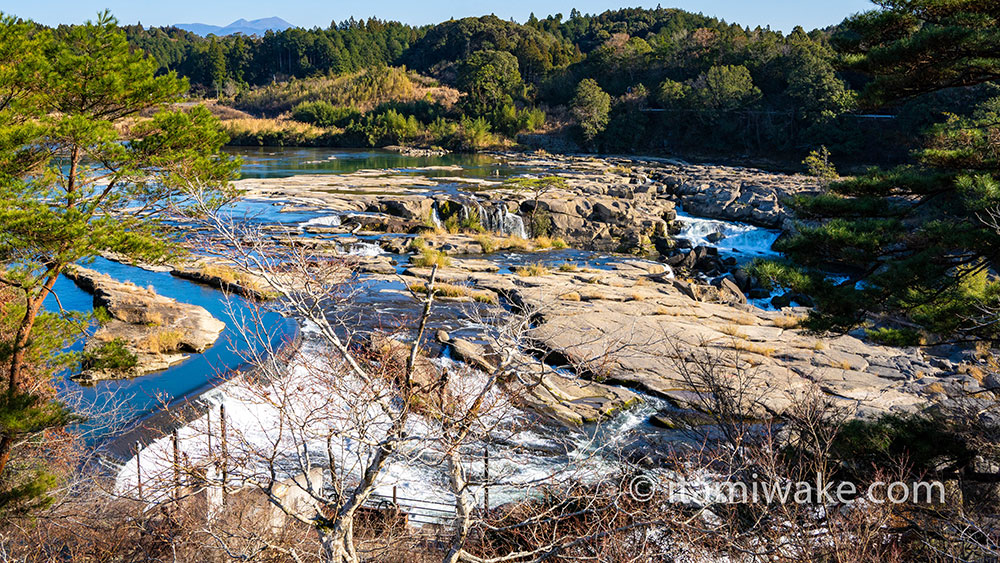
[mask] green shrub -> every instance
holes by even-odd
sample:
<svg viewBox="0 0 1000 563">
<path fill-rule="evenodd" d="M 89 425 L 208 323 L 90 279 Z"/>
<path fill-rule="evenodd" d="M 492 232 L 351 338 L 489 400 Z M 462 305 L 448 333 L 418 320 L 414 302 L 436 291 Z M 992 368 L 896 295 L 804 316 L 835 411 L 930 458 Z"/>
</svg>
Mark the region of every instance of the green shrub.
<svg viewBox="0 0 1000 563">
<path fill-rule="evenodd" d="M 110 323 L 114 319 L 105 307 L 96 307 L 93 311 L 93 315 L 94 319 L 100 326 L 104 326 Z"/>
<path fill-rule="evenodd" d="M 448 267 L 451 263 L 451 258 L 444 252 L 425 247 L 421 250 L 419 255 L 411 259 L 412 265 L 419 267 L 431 267 L 436 265 L 440 268 Z"/>
<path fill-rule="evenodd" d="M 409 244 L 409 249 L 416 252 L 422 252 L 427 246 L 427 240 L 419 236 L 412 239 Z"/>
<path fill-rule="evenodd" d="M 401 143 L 414 139 L 421 133 L 421 126 L 414 116 L 406 117 L 392 108 L 382 113 L 368 113 L 355 120 L 351 121 L 345 128 L 345 135 L 358 144 L 369 146 L 382 146 Z"/>
<path fill-rule="evenodd" d="M 315 125 L 321 127 L 342 127 L 351 121 L 360 117 L 361 113 L 353 108 L 336 106 L 325 101 L 317 101 L 315 102 L 304 102 L 297 105 L 292 111 L 292 118 L 298 121 Z"/>
<path fill-rule="evenodd" d="M 460 130 L 458 136 L 459 149 L 474 150 L 486 148 L 496 143 L 496 139 L 491 132 L 491 127 L 488 121 L 481 117 L 474 119 L 463 117 L 461 121 Z"/>
<path fill-rule="evenodd" d="M 771 290 L 777 287 L 785 287 L 797 292 L 807 293 L 811 285 L 810 277 L 802 270 L 788 263 L 773 260 L 757 259 L 746 267 L 747 273 L 756 278 L 761 287 L 767 290 Z"/>
<path fill-rule="evenodd" d="M 867 337 L 873 342 L 887 346 L 900 347 L 921 345 L 922 339 L 921 334 L 916 330 L 904 328 L 896 328 L 883 327 L 875 329 L 866 330 Z"/>
<path fill-rule="evenodd" d="M 818 150 L 812 150 L 809 154 L 803 161 L 809 175 L 825 180 L 832 180 L 838 178 L 838 174 L 835 167 L 830 161 L 830 154 L 828 150 L 825 146 L 821 146 Z"/>
<path fill-rule="evenodd" d="M 486 230 L 481 223 L 481 219 L 478 211 L 471 208 L 466 218 L 462 219 L 458 226 L 463 230 L 470 231 L 477 233 L 484 233 Z"/>
<path fill-rule="evenodd" d="M 459 125 L 455 122 L 446 120 L 442 117 L 438 117 L 427 126 L 427 131 L 430 136 L 433 143 L 442 146 L 454 146 L 459 129 Z"/>
<path fill-rule="evenodd" d="M 125 371 L 135 367 L 138 363 L 138 358 L 136 354 L 128 349 L 126 340 L 120 338 L 116 338 L 101 344 L 95 348 L 85 351 L 82 356 L 82 364 L 85 369 L 90 369 L 116 371 Z"/>
<path fill-rule="evenodd" d="M 965 442 L 951 426 L 943 421 L 920 415 L 886 415 L 874 421 L 856 419 L 845 424 L 837 434 L 831 453 L 850 474 L 843 477 L 863 480 L 882 468 L 896 466 L 900 460 L 904 460 L 912 473 L 917 475 L 929 471 L 934 471 L 942 459 L 948 459 L 961 467 L 963 461 L 967 462 L 972 455 Z"/>
<path fill-rule="evenodd" d="M 530 217 L 531 226 L 530 227 L 532 235 L 536 237 L 549 237 L 552 233 L 552 220 L 548 211 L 539 207 Z"/>
<path fill-rule="evenodd" d="M 482 234 L 475 237 L 476 242 L 481 246 L 482 252 L 486 254 L 494 252 L 497 248 L 497 239 L 493 236 L 489 234 Z"/>
</svg>

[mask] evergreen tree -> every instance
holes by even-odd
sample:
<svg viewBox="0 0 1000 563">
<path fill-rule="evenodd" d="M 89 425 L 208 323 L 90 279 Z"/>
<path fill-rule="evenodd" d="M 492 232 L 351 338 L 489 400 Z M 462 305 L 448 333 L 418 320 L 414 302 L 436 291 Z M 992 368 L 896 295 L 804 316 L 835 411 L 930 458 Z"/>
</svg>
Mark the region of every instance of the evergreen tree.
<svg viewBox="0 0 1000 563">
<path fill-rule="evenodd" d="M 608 126 L 611 101 L 610 95 L 600 88 L 596 81 L 588 78 L 581 81 L 576 88 L 576 93 L 571 103 L 571 110 L 581 129 L 585 140 L 589 143 Z"/>
<path fill-rule="evenodd" d="M 954 117 L 930 130 L 925 147 L 915 155 L 919 163 L 889 171 L 876 170 L 855 179 L 833 183 L 825 195 L 799 199 L 796 203 L 802 217 L 819 220 L 779 246 L 801 264 L 815 268 L 837 263 L 855 273 L 848 282 L 833 286 L 814 271 L 810 288 L 819 299 L 820 310 L 813 320 L 820 326 L 852 327 L 874 314 L 886 321 L 906 319 L 940 335 L 966 330 L 969 337 L 994 338 L 998 333 L 995 323 L 981 323 L 976 318 L 981 311 L 995 306 L 1000 287 L 987 276 L 1000 265 L 1000 234 L 982 219 L 1000 206 L 997 160 L 992 157 L 1000 148 L 995 110 L 1000 103 L 993 99 L 967 118 Z M 853 17 L 836 41 L 854 66 L 871 77 L 860 99 L 871 108 L 928 92 L 983 83 L 1000 77 L 1000 11 L 994 4 L 949 0 L 881 0 L 882 9 Z"/>
<path fill-rule="evenodd" d="M 523 86 L 517 59 L 509 52 L 493 50 L 484 50 L 473 53 L 462 66 L 459 71 L 458 86 L 466 95 L 463 105 L 466 112 L 474 116 L 491 116 L 504 107 L 512 105 L 515 96 L 520 96 L 523 91 Z"/>
<path fill-rule="evenodd" d="M 171 236 L 162 230 L 160 221 L 168 204 L 183 205 L 184 187 L 191 181 L 219 187 L 235 172 L 234 163 L 216 156 L 224 139 L 215 120 L 202 106 L 187 112 L 164 110 L 166 104 L 179 100 L 187 85 L 173 73 L 156 75 L 157 63 L 131 48 L 113 18 L 105 12 L 96 21 L 51 33 L 33 33 L 11 18 L 0 19 L 0 90 L 6 103 L 0 109 L 0 266 L 0 285 L 15 293 L 3 320 L 11 325 L 0 348 L 0 363 L 6 368 L 0 395 L 0 502 L 14 503 L 20 494 L 38 496 L 49 482 L 42 480 L 26 488 L 15 470 L 24 462 L 21 455 L 12 463 L 12 453 L 31 436 L 67 423 L 65 408 L 49 400 L 45 369 L 37 369 L 40 348 L 51 349 L 50 316 L 41 313 L 57 279 L 71 264 L 110 250 L 145 261 L 162 258 L 172 249 Z M 141 117 L 142 112 L 160 110 L 149 118 Z"/>
</svg>

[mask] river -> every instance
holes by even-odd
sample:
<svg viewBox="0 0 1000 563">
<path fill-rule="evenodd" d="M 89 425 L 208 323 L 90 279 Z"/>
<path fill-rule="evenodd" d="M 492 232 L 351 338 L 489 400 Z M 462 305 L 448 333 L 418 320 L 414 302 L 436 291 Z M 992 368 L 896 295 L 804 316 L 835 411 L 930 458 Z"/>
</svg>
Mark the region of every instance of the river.
<svg viewBox="0 0 1000 563">
<path fill-rule="evenodd" d="M 61 391 L 98 410 L 108 404 L 119 421 L 137 420 L 157 411 L 163 406 L 200 393 L 202 404 L 215 408 L 224 402 L 235 426 L 242 418 L 259 420 L 268 416 L 239 398 L 239 390 L 220 383 L 243 363 L 240 351 L 248 345 L 240 339 L 231 312 L 247 306 L 240 297 L 232 297 L 231 308 L 222 292 L 166 273 L 149 271 L 98 258 L 90 267 L 140 286 L 152 286 L 159 294 L 201 306 L 228 324 L 224 333 L 210 349 L 164 371 L 128 380 L 103 381 L 85 388 L 70 380 L 68 372 L 60 382 Z M 476 194 L 476 179 L 501 180 L 516 176 L 554 173 L 561 169 L 542 166 L 509 166 L 488 155 L 454 155 L 415 158 L 378 150 L 282 148 L 235 148 L 228 151 L 242 159 L 243 178 L 279 178 L 304 174 L 347 174 L 365 170 L 388 171 L 393 174 L 438 179 L 432 190 Z M 683 436 L 651 427 L 648 416 L 669 405 L 660 399 L 645 397 L 643 403 L 603 424 L 590 426 L 574 436 L 554 428 L 538 428 L 519 431 L 510 445 L 501 447 L 492 471 L 509 473 L 512 480 L 526 482 L 543 478 L 556 468 L 565 466 L 567 460 L 589 458 L 597 444 L 602 447 L 637 430 L 645 434 L 669 434 L 668 439 L 683 440 Z M 718 248 L 720 253 L 744 261 L 757 256 L 769 256 L 778 232 L 747 225 L 699 218 L 680 213 L 678 218 L 684 225 L 679 237 Z M 279 202 L 250 200 L 236 203 L 230 211 L 257 221 L 296 228 L 339 221 L 340 215 L 299 207 L 287 208 Z M 557 264 L 569 261 L 594 268 L 610 268 L 625 258 L 606 253 L 567 249 L 542 252 L 500 252 L 485 256 L 506 273 L 519 265 L 539 262 Z M 391 464 L 380 490 L 387 493 L 392 485 L 401 488 L 401 495 L 416 498 L 442 498 L 439 469 L 417 464 Z M 413 314 L 414 304 L 398 292 L 386 291 L 394 282 L 376 282 L 357 305 L 372 313 Z M 55 287 L 64 308 L 77 311 L 90 311 L 93 299 L 65 278 Z M 205 430 L 210 422 L 199 418 L 180 430 L 185 451 L 193 456 L 209 447 L 202 442 L 211 434 Z M 460 336 L 467 327 L 456 305 L 443 304 L 436 310 L 431 329 L 442 328 Z M 288 339 L 297 329 L 294 321 L 273 315 L 268 317 L 275 340 Z M 165 459 L 169 439 L 149 435 L 146 449 Z M 382 252 L 373 237 L 348 249 L 357 254 Z M 134 480 L 133 461 L 126 462 L 119 479 L 125 486 Z M 715 243 L 709 242 L 708 234 L 722 231 L 727 237 Z M 607 471 L 613 469 L 588 461 L 590 471 Z M 394 256 L 400 270 L 407 265 L 407 255 Z M 482 471 L 481 461 L 471 461 L 470 472 Z M 538 454 L 538 450 L 563 451 L 558 455 Z M 446 355 L 435 361 L 445 364 L 452 362 Z M 56 307 L 54 298 L 45 303 L 50 310 Z M 504 499 L 499 490 L 493 498 Z M 308 336 L 304 354 L 308 354 Z"/>
</svg>

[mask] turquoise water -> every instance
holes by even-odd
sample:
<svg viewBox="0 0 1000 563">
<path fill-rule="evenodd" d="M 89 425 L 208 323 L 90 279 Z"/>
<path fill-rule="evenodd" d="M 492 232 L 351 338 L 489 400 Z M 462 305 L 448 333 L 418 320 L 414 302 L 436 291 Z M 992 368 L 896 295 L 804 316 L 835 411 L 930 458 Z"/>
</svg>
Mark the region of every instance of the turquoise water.
<svg viewBox="0 0 1000 563">
<path fill-rule="evenodd" d="M 72 401 L 79 401 L 86 407 L 94 407 L 119 421 L 127 421 L 157 410 L 165 404 L 200 391 L 226 375 L 230 371 L 244 365 L 240 353 L 249 350 L 248 344 L 240 338 L 236 322 L 232 319 L 224 294 L 219 290 L 175 277 L 166 272 L 153 272 L 99 258 L 90 267 L 122 281 L 130 281 L 141 287 L 152 285 L 159 294 L 184 302 L 201 306 L 228 325 L 215 344 L 203 354 L 191 354 L 189 360 L 165 370 L 130 379 L 101 381 L 85 387 L 70 379 L 71 372 L 62 373 L 58 382 L 59 390 Z M 54 289 L 64 310 L 88 312 L 93 310 L 93 296 L 79 288 L 69 279 L 61 276 Z M 295 335 L 295 322 L 270 313 L 265 318 L 274 337 L 273 345 Z M 247 301 L 237 296 L 230 296 L 232 311 L 237 315 L 248 309 Z M 46 311 L 58 311 L 56 299 L 50 296 L 45 303 Z M 89 422 L 91 427 L 101 426 L 110 420 L 98 418 Z M 73 350 L 81 350 L 82 341 L 73 346 Z"/>
</svg>

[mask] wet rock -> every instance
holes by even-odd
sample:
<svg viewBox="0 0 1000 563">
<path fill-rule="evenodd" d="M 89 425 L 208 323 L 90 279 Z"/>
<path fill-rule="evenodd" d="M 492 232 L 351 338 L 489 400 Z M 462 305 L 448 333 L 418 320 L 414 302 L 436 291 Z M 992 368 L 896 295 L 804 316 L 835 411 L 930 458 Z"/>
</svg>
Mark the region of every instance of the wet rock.
<svg viewBox="0 0 1000 563">
<path fill-rule="evenodd" d="M 740 290 L 745 293 L 749 291 L 752 287 L 752 278 L 744 269 L 737 269 L 732 273 L 733 277 L 733 281 Z"/>
<path fill-rule="evenodd" d="M 665 409 L 651 415 L 649 421 L 650 424 L 657 427 L 667 429 L 679 429 L 714 424 L 715 422 L 711 417 L 705 414 L 694 410 L 672 409 Z"/>
<path fill-rule="evenodd" d="M 270 284 L 258 274 L 247 272 L 221 261 L 204 258 L 195 261 L 178 264 L 171 270 L 171 274 L 177 277 L 194 281 L 235 294 L 261 300 L 272 299 L 276 297 L 276 293 Z"/>
<path fill-rule="evenodd" d="M 381 200 L 378 205 L 379 211 L 405 219 L 411 220 L 422 221 L 431 215 L 434 202 L 432 199 L 425 197 L 401 197 Z"/>
<path fill-rule="evenodd" d="M 498 361 L 494 354 L 484 346 L 468 340 L 460 338 L 454 338 L 447 341 L 454 358 L 464 362 L 488 373 L 494 372 L 498 365 Z"/>
</svg>

